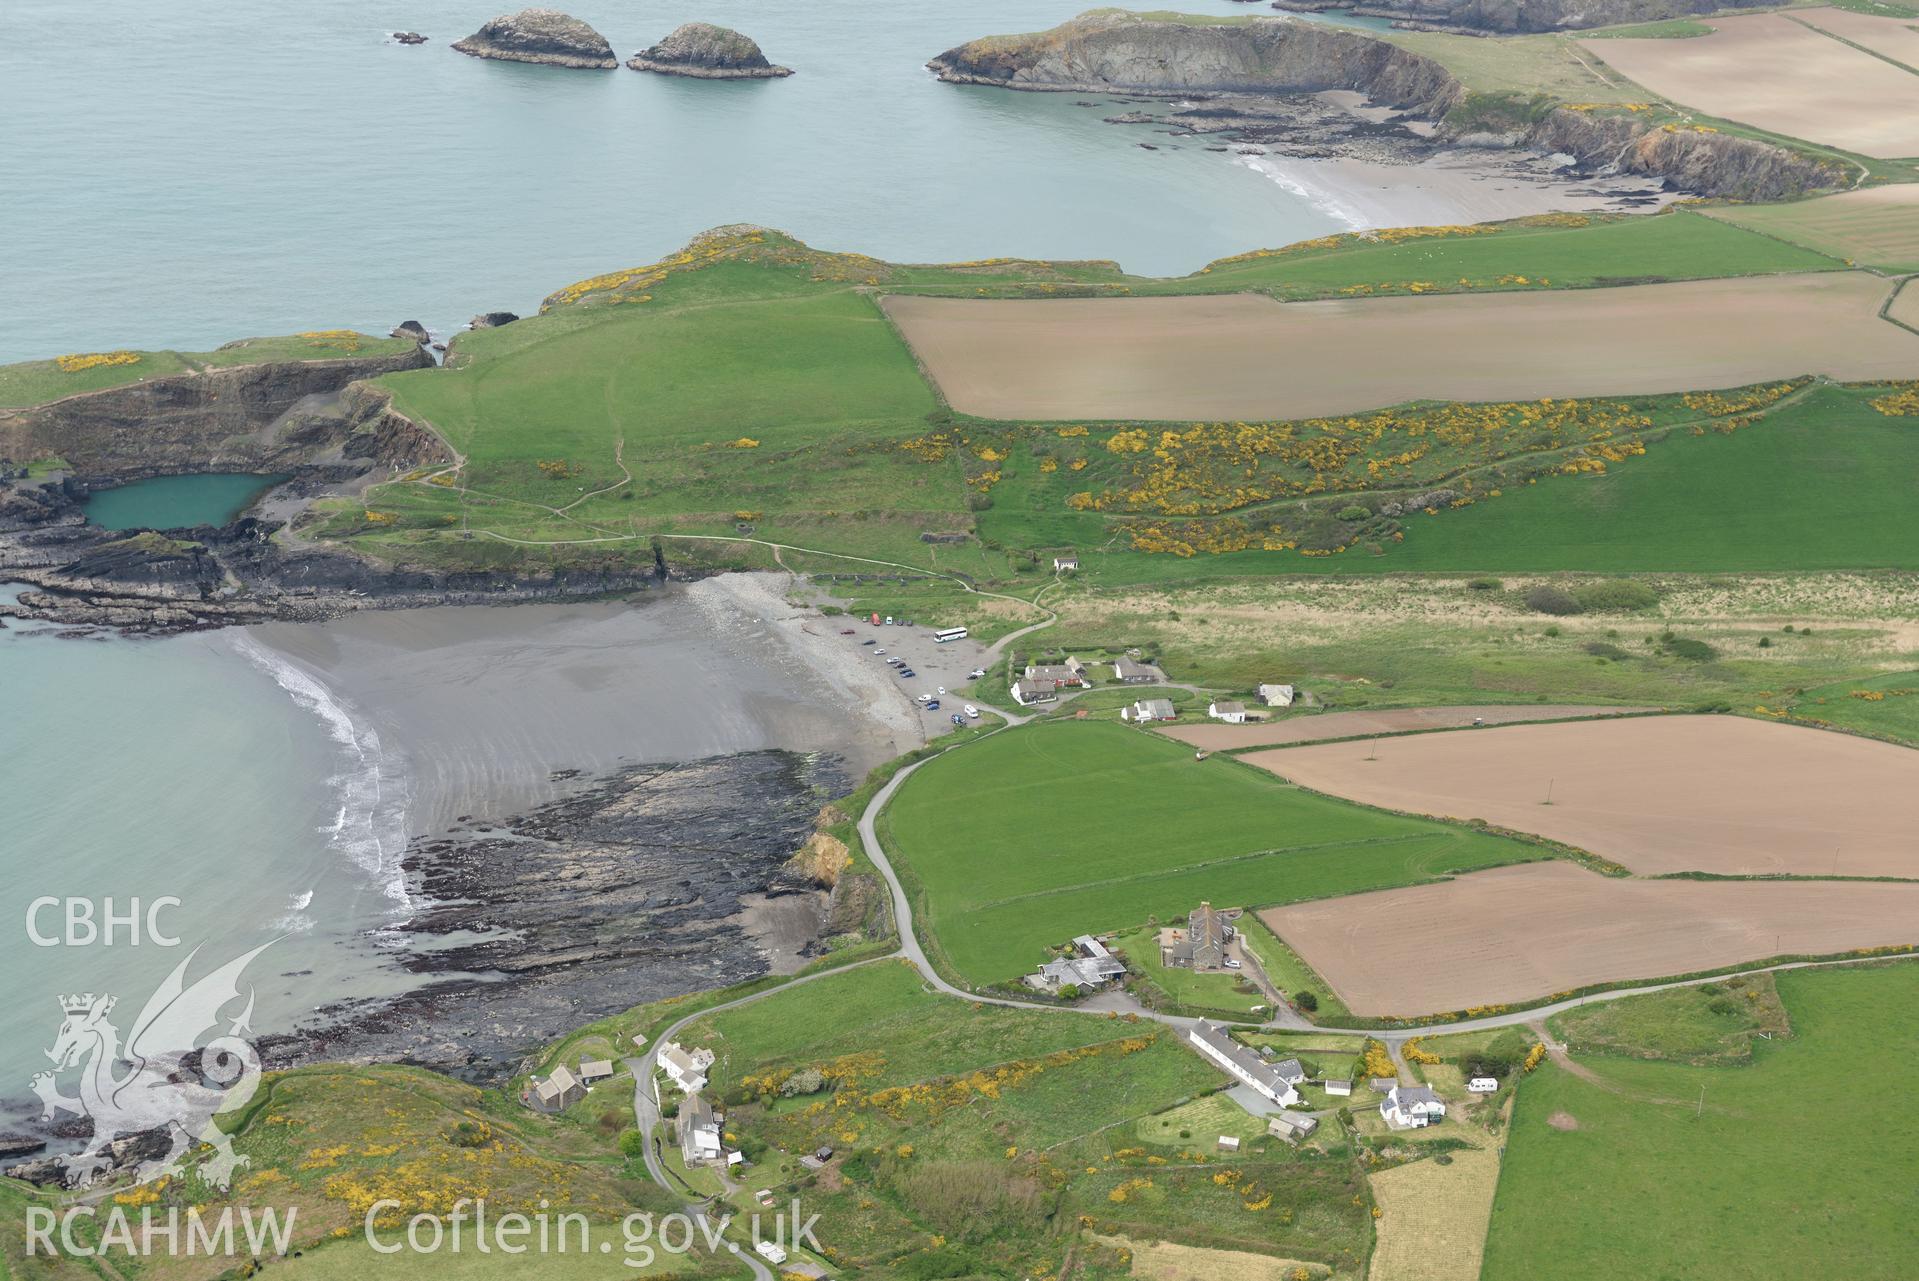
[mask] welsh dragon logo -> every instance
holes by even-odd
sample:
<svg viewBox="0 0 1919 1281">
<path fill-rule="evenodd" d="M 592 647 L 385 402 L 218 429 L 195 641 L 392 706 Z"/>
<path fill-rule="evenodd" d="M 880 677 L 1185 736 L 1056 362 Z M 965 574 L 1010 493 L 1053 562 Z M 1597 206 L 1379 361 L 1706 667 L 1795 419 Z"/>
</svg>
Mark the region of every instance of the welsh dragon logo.
<svg viewBox="0 0 1919 1281">
<path fill-rule="evenodd" d="M 253 950 L 188 985 L 184 976 L 198 949 L 181 961 L 143 1006 L 124 1042 L 109 1017 L 117 1002 L 113 995 L 68 995 L 59 999 L 64 1018 L 54 1044 L 46 1053 L 55 1068 L 35 1074 L 30 1084 L 43 1103 L 43 1121 L 62 1111 L 93 1119 L 94 1134 L 86 1149 L 64 1160 L 66 1186 L 88 1187 L 101 1171 L 115 1168 L 112 1147 L 117 1139 L 163 1130 L 170 1145 L 164 1153 L 140 1161 L 135 1168 L 136 1183 L 183 1173 L 196 1141 L 211 1145 L 214 1154 L 198 1167 L 199 1178 L 214 1187 L 228 1188 L 235 1170 L 249 1164 L 213 1122 L 213 1116 L 243 1107 L 258 1088 L 262 1070 L 256 1049 L 246 1038 L 255 1000 L 249 987 L 245 1007 L 220 1033 L 202 1043 L 202 1036 L 220 1030 L 222 1010 L 240 998 L 239 975 L 268 944 Z M 62 1093 L 57 1078 L 77 1069 L 77 1096 Z"/>
</svg>

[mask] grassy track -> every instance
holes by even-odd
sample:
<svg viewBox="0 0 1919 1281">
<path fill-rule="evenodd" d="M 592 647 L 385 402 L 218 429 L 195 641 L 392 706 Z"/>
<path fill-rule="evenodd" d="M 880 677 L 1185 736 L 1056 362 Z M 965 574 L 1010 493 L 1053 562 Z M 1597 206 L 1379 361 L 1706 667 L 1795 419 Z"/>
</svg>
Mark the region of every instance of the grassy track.
<svg viewBox="0 0 1919 1281">
<path fill-rule="evenodd" d="M 973 982 L 1003 982 L 1039 965 L 1044 947 L 1085 931 L 1116 930 L 1182 915 L 1204 898 L 1224 906 L 1263 905 L 1425 881 L 1452 872 L 1538 857 L 1534 847 L 1458 828 L 1380 813 L 1302 792 L 1227 759 L 1197 762 L 1183 746 L 1109 723 L 1040 725 L 995 736 L 926 768 L 905 784 L 889 810 L 890 846 L 923 897 L 928 924 L 956 971 Z"/>
<path fill-rule="evenodd" d="M 1541 1068 L 1521 1089 L 1492 1220 L 1483 1275 L 1487 1280 L 1580 1274 L 1602 1259 L 1633 1259 L 1647 1276 L 1714 1281 L 1766 1276 L 1841 1276 L 1857 1281 L 1909 1277 L 1916 1239 L 1910 1194 L 1910 1157 L 1919 1129 L 1908 1109 L 1884 1106 L 1887 1087 L 1910 1076 L 1909 1048 L 1919 1031 L 1919 967 L 1902 965 L 1780 974 L 1777 985 L 1795 1027 L 1794 1039 L 1758 1043 L 1752 1065 L 1710 1068 L 1594 1059 L 1586 1063 L 1597 1079 L 1587 1081 L 1556 1067 Z"/>
</svg>

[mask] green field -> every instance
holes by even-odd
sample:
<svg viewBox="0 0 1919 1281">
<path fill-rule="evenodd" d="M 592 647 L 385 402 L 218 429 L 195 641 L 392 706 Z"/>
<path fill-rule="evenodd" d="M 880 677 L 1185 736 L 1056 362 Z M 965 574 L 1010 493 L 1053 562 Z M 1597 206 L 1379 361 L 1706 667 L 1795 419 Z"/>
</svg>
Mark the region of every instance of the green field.
<svg viewBox="0 0 1919 1281">
<path fill-rule="evenodd" d="M 1889 272 L 1919 271 L 1919 198 L 1919 191 L 1910 186 L 1853 192 L 1776 205 L 1729 205 L 1708 210 L 1709 216 L 1840 259 Z"/>
<path fill-rule="evenodd" d="M 684 568 L 774 568 L 804 556 L 813 570 L 867 572 L 893 564 L 1037 591 L 1050 549 L 1088 548 L 1087 579 L 1119 584 L 1210 573 L 1355 572 L 1518 563 L 1531 542 L 1467 520 L 1463 550 L 1416 519 L 1342 523 L 1343 495 L 1379 494 L 1377 506 L 1443 484 L 1477 500 L 1535 478 L 1543 492 L 1590 478 L 1562 474 L 1596 451 L 1671 451 L 1666 428 L 1721 425 L 1753 394 L 1759 412 L 1787 413 L 1758 388 L 1700 407 L 1674 396 L 1536 406 L 1416 406 L 1353 420 L 1272 425 L 1269 435 L 1300 446 L 1207 461 L 1219 445 L 1201 434 L 1171 486 L 1135 474 L 1144 459 L 1112 444 L 1128 425 L 1094 426 L 1076 439 L 1058 428 L 965 419 L 943 408 L 873 298 L 886 290 L 969 296 L 1064 297 L 1259 291 L 1286 298 L 1545 288 L 1832 269 L 1835 258 L 1684 209 L 1652 217 L 1555 215 L 1480 228 L 1437 228 L 1329 238 L 1231 257 L 1178 280 L 1127 276 L 1111 263 L 1008 261 L 906 266 L 813 250 L 776 232 L 733 229 L 706 237 L 665 262 L 583 281 L 554 295 L 540 316 L 461 336 L 447 367 L 387 376 L 396 408 L 444 435 L 462 461 L 315 506 L 307 530 L 389 559 L 475 567 L 632 565 L 662 551 Z M 1781 568 L 1898 561 L 1877 528 L 1845 522 L 1809 541 L 1796 509 L 1755 539 L 1734 527 L 1745 561 Z M 1643 556 L 1671 567 L 1741 558 L 1691 553 L 1696 531 L 1681 520 L 1671 534 L 1645 537 Z M 1741 483 L 1774 483 L 1804 460 L 1758 448 Z M 1299 469 L 1318 438 L 1341 459 L 1331 471 Z M 1809 493 L 1799 506 L 1825 517 L 1826 494 Z M 1770 506 L 1746 504 L 1747 526 Z M 1201 555 L 1164 554 L 1189 541 Z"/>
<path fill-rule="evenodd" d="M 1790 1026 L 1771 974 L 1763 974 L 1677 988 L 1636 997 L 1590 1004 L 1552 1017 L 1548 1022 L 1553 1035 L 1577 1057 L 1595 1053 L 1702 1064 L 1750 1061 L 1761 1034 L 1790 1035 Z"/>
<path fill-rule="evenodd" d="M 273 361 L 322 360 L 359 356 L 399 355 L 415 346 L 410 339 L 384 339 L 348 331 L 322 331 L 306 334 L 240 340 L 208 352 L 184 352 L 169 350 L 74 354 L 131 357 L 135 359 L 98 363 L 68 372 L 57 359 L 0 365 L 0 409 L 28 407 L 84 392 L 97 391 L 150 378 L 204 369 Z"/>
<path fill-rule="evenodd" d="M 1535 847 L 1461 828 L 1381 813 L 1303 792 L 1226 757 L 1196 763 L 1190 748 L 1109 722 L 1038 724 L 988 737 L 931 763 L 903 785 L 886 813 L 883 840 L 923 911 L 921 935 L 959 976 L 976 983 L 1006 982 L 1042 963 L 1045 948 L 1083 932 L 1108 932 L 1183 916 L 1205 898 L 1220 907 L 1259 906 L 1420 882 L 1458 871 L 1542 857 Z"/>
<path fill-rule="evenodd" d="M 1264 1125 L 1213 1091 L 1223 1080 L 1166 1028 L 1137 1019 L 1010 1010 L 926 993 L 910 967 L 886 961 L 773 994 L 750 1006 L 715 1015 L 692 1030 L 723 1055 L 715 1085 L 727 1108 L 726 1125 L 753 1163 L 733 1205 L 744 1211 L 755 1186 L 798 1198 L 821 1218 L 818 1234 L 830 1265 L 875 1275 L 913 1277 L 1053 1275 L 1069 1253 L 1080 1259 L 1075 1275 L 1110 1279 L 1125 1275 L 1124 1263 L 1090 1252 L 1086 1233 L 1150 1229 L 1153 1237 L 1315 1261 L 1356 1281 L 1365 1246 L 1366 1190 L 1338 1140 L 1299 1153 L 1265 1137 Z M 830 1168 L 815 1176 L 792 1158 L 824 1145 L 836 1151 Z M 1218 1132 L 1243 1132 L 1247 1147 L 1230 1161 L 1213 1151 Z M 1200 1115 L 1217 1128 L 1203 1137 L 1179 1137 Z M 810 1068 L 826 1076 L 819 1090 L 789 1080 Z"/>
<path fill-rule="evenodd" d="M 994 1063 L 1106 1041 L 1117 1035 L 1110 1021 L 1098 1016 L 974 1007 L 927 990 L 917 971 L 901 960 L 866 965 L 706 1019 L 685 1030 L 680 1041 L 712 1047 L 717 1057 L 710 1077 L 723 1089 L 735 1085 L 746 1073 L 827 1063 L 877 1051 L 885 1063 L 872 1065 L 863 1078 L 877 1084 L 896 1084 L 959 1074 Z"/>
<path fill-rule="evenodd" d="M 1919 743 L 1919 671 L 1905 671 L 1809 688 L 1788 706 L 1793 717 L 1856 730 L 1909 743 Z"/>
<path fill-rule="evenodd" d="M 1488 1280 L 1580 1275 L 1622 1259 L 1646 1277 L 1712 1281 L 1761 1277 L 1838 1277 L 1863 1281 L 1909 1277 L 1919 1248 L 1912 1195 L 1911 1158 L 1919 1123 L 1891 1101 L 1911 1077 L 1910 1047 L 1919 1035 L 1919 966 L 1890 965 L 1781 974 L 1777 986 L 1797 1033 L 1791 1040 L 1760 1041 L 1749 1066 L 1705 1067 L 1599 1058 L 1586 1061 L 1598 1085 L 1547 1065 L 1521 1087 L 1493 1214 L 1483 1275 Z"/>
</svg>

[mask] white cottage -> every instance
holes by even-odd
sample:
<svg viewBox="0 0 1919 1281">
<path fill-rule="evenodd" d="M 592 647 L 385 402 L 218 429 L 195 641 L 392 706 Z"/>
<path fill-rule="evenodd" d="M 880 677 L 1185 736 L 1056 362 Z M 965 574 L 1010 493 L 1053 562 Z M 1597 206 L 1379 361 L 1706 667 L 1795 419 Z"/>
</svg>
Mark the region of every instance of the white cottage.
<svg viewBox="0 0 1919 1281">
<path fill-rule="evenodd" d="M 1381 1102 L 1379 1111 L 1391 1129 L 1401 1129 L 1422 1127 L 1435 1123 L 1446 1115 L 1446 1105 L 1429 1086 L 1413 1086 L 1395 1085 Z"/>
</svg>

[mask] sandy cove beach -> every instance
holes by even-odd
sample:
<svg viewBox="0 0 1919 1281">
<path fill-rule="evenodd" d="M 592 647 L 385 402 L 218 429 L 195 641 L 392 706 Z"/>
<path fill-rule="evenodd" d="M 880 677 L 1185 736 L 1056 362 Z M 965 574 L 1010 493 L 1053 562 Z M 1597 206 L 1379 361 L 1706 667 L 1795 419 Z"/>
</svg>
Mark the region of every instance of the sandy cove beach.
<svg viewBox="0 0 1919 1281">
<path fill-rule="evenodd" d="M 277 1061 L 323 1058 L 410 1059 L 486 1080 L 508 1072 L 526 1050 L 582 1022 L 642 1002 L 796 968 L 817 946 L 827 918 L 827 891 L 784 868 L 825 800 L 848 791 L 868 769 L 922 744 L 926 721 L 892 670 L 819 610 L 789 603 L 789 574 L 730 574 L 629 601 L 370 612 L 318 624 L 275 624 L 249 629 L 244 643 L 283 667 L 281 685 L 328 723 L 343 746 L 342 813 L 372 797 L 366 825 L 389 824 L 411 905 L 400 917 L 361 918 L 354 930 L 422 984 L 404 997 L 341 1001 L 274 1046 Z M 337 924 L 355 905 L 314 901 L 309 913 Z M 936 660 L 954 666 L 973 656 L 948 646 Z"/>
</svg>

